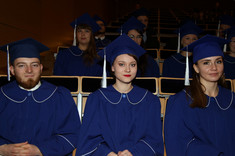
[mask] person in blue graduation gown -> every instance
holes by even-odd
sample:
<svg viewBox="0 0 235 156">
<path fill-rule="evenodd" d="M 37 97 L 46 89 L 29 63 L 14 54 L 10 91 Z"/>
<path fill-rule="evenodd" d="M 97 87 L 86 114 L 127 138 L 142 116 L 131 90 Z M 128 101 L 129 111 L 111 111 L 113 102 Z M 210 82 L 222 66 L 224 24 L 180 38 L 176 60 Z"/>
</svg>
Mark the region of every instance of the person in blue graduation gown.
<svg viewBox="0 0 235 156">
<path fill-rule="evenodd" d="M 77 109 L 69 90 L 63 87 L 56 86 L 45 81 L 40 81 L 40 74 L 41 76 L 43 66 L 40 62 L 40 52 L 48 50 L 48 48 L 32 38 L 28 38 L 14 42 L 4 46 L 0 47 L 1 50 L 8 51 L 7 45 L 10 51 L 11 61 L 10 71 L 16 80 L 12 81 L 0 88 L 0 155 L 32 155 L 45 156 L 54 155 L 59 156 L 71 154 L 77 144 L 79 131 L 81 124 Z"/>
<path fill-rule="evenodd" d="M 221 38 L 209 35 L 207 35 L 187 46 L 189 51 L 193 51 L 193 67 L 194 71 L 193 78 L 191 85 L 175 95 L 170 97 L 167 104 L 164 127 L 164 132 L 166 152 L 168 156 L 209 156 L 230 156 L 235 155 L 235 148 L 234 150 L 235 142 L 235 126 L 234 122 L 235 114 L 235 107 L 234 94 L 232 91 L 225 88 L 225 78 L 223 72 L 224 65 L 223 64 L 223 56 L 222 47 L 227 41 Z M 186 47 L 182 49 L 186 51 Z"/>
<path fill-rule="evenodd" d="M 224 69 L 225 77 L 228 79 L 235 79 L 235 27 L 231 27 L 228 31 L 227 29 L 228 37 L 229 41 L 230 39 L 229 47 L 229 51 L 225 53 L 224 60 Z"/>
<path fill-rule="evenodd" d="M 98 16 L 96 14 L 93 18 L 100 27 L 101 29 L 95 33 L 95 41 L 97 49 L 101 49 L 105 47 L 112 42 L 111 41 L 111 40 L 107 38 L 105 34 L 106 30 L 106 25 L 107 25 L 105 21 Z"/>
<path fill-rule="evenodd" d="M 227 14 L 223 15 L 219 17 L 219 22 L 218 26 L 217 35 L 219 37 L 225 38 L 226 36 L 226 30 L 230 29 L 231 27 L 235 26 L 235 19 L 234 17 Z"/>
<path fill-rule="evenodd" d="M 94 33 L 100 29 L 99 25 L 97 25 L 94 19 L 90 17 L 89 13 L 85 13 L 70 24 L 74 27 L 74 32 L 75 34 L 73 46 L 70 47 L 59 52 L 56 58 L 53 74 L 55 75 L 74 76 L 102 76 L 102 65 L 99 64 L 100 59 L 98 55 L 97 55 L 95 42 L 93 33 Z"/>
<path fill-rule="evenodd" d="M 151 12 L 145 8 L 142 7 L 134 11 L 132 14 L 138 20 L 145 25 L 145 26 L 143 30 L 143 47 L 146 49 L 151 48 L 149 49 L 155 48 L 159 48 L 160 44 L 158 38 L 155 36 L 157 36 L 157 32 L 154 28 L 153 30 L 153 26 L 150 26 L 149 21 L 150 20 L 152 20 L 150 16 L 151 14 Z"/>
<path fill-rule="evenodd" d="M 188 53 L 189 59 L 189 74 L 191 78 L 192 76 L 192 56 L 191 58 L 192 53 L 191 52 L 181 51 L 178 50 L 178 53 L 173 55 L 170 57 L 164 60 L 162 74 L 163 77 L 169 77 L 184 78 L 185 76 L 186 54 L 187 55 Z M 184 23 L 176 32 L 178 34 L 179 40 L 178 42 L 184 47 L 188 45 L 197 40 L 198 40 L 199 35 L 202 31 L 203 30 L 191 21 L 188 21 Z M 178 49 L 180 46 L 178 45 Z"/>
<path fill-rule="evenodd" d="M 132 84 L 132 80 L 135 78 L 137 70 L 137 58 L 146 51 L 129 38 L 127 35 L 123 34 L 116 39 L 103 50 L 98 53 L 102 56 L 106 53 L 106 58 L 112 65 L 112 70 L 114 74 L 116 82 L 106 88 L 102 88 L 90 94 L 87 100 L 80 134 L 76 156 L 85 155 L 99 156 L 103 155 L 114 156 L 121 156 L 125 155 L 134 156 L 146 156 L 163 155 L 163 145 L 160 114 L 160 103 L 158 97 L 146 90 Z"/>
<path fill-rule="evenodd" d="M 143 47 L 144 47 L 143 38 L 143 33 L 144 29 L 146 26 L 138 20 L 133 16 L 132 15 L 121 27 L 121 32 L 126 34 L 134 41 L 139 45 Z M 137 74 L 138 77 L 158 77 L 160 76 L 159 67 L 157 63 L 152 56 L 150 56 L 146 51 L 139 59 L 139 64 Z"/>
</svg>

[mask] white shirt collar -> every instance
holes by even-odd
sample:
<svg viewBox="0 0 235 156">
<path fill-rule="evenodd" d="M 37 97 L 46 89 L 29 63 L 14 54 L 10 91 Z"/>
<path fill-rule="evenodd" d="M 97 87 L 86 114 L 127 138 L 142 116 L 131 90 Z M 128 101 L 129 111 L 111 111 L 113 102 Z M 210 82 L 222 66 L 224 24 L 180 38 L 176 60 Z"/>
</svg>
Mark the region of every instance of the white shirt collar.
<svg viewBox="0 0 235 156">
<path fill-rule="evenodd" d="M 105 38 L 105 36 L 101 37 L 95 36 L 95 40 L 96 39 L 104 40 Z"/>
</svg>

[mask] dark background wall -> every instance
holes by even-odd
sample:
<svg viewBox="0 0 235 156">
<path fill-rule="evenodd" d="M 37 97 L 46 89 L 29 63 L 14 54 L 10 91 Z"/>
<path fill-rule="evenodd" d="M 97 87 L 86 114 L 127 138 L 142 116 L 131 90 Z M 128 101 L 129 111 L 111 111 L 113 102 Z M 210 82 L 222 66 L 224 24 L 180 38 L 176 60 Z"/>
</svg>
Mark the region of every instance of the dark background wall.
<svg viewBox="0 0 235 156">
<path fill-rule="evenodd" d="M 96 14 L 102 17 L 109 23 L 109 22 L 125 15 L 135 10 L 136 3 L 139 3 L 142 7 L 151 8 L 211 8 L 215 7 L 215 0 L 198 0 L 196 1 L 184 0 L 122 0 L 49 0 L 1 0 L 0 3 L 1 8 L 0 11 L 0 46 L 10 42 L 22 39 L 27 37 L 31 37 L 41 42 L 50 48 L 50 53 L 46 53 L 42 55 L 42 59 L 45 69 L 44 75 L 51 74 L 51 66 L 53 66 L 53 62 L 51 59 L 57 50 L 57 46 L 62 45 L 71 45 L 73 38 L 73 29 L 69 25 L 74 19 L 87 12 L 92 16 Z M 6 56 L 4 52 L 0 52 L 0 74 L 6 74 Z M 234 0 L 223 0 L 220 7 L 227 8 L 234 7 Z"/>
</svg>

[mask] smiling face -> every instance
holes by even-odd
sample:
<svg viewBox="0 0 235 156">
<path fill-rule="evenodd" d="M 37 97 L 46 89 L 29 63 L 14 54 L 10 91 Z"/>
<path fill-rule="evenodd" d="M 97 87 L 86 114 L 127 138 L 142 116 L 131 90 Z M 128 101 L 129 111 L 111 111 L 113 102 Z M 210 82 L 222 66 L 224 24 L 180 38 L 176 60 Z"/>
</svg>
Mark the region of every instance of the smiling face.
<svg viewBox="0 0 235 156">
<path fill-rule="evenodd" d="M 136 77 L 137 69 L 137 61 L 134 57 L 127 54 L 122 54 L 118 56 L 117 56 L 113 63 L 112 68 L 112 73 L 113 71 L 116 78 L 116 82 L 128 84 L 132 82 L 132 80 Z"/>
<path fill-rule="evenodd" d="M 78 29 L 77 32 L 77 36 L 78 42 L 79 44 L 88 45 L 90 43 L 92 31 L 89 29 Z"/>
<path fill-rule="evenodd" d="M 185 47 L 195 41 L 199 39 L 198 38 L 197 35 L 193 34 L 188 34 L 184 36 L 183 36 L 181 40 L 181 43 L 183 47 Z"/>
<path fill-rule="evenodd" d="M 129 30 L 127 35 L 134 41 L 139 45 L 141 45 L 142 40 L 142 36 L 137 30 L 133 29 L 131 30 Z"/>
<path fill-rule="evenodd" d="M 197 74 L 198 73 L 200 76 L 200 81 L 202 84 L 211 83 L 209 82 L 217 83 L 221 76 L 222 76 L 224 67 L 223 60 L 222 56 L 212 56 L 214 57 L 209 57 L 201 59 L 196 63 L 198 64 L 194 64 L 193 67 Z"/>
<path fill-rule="evenodd" d="M 16 79 L 16 80 L 20 86 L 21 86 L 26 89 L 30 89 L 36 86 L 40 80 L 40 78 L 42 71 L 43 67 L 38 58 L 17 58 L 16 60 L 15 58 L 13 65 L 11 65 L 10 70 L 13 76 L 14 75 Z"/>
</svg>

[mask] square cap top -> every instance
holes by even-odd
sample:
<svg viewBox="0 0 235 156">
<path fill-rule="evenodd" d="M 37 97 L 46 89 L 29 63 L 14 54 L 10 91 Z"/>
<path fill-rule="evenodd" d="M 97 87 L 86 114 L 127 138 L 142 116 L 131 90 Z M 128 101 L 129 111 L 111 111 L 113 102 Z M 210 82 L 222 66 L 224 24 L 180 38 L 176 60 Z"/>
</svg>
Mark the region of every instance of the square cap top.
<svg viewBox="0 0 235 156">
<path fill-rule="evenodd" d="M 35 40 L 31 38 L 28 38 L 24 39 L 9 43 L 0 47 L 0 50 L 7 52 L 9 46 L 10 62 L 13 63 L 15 59 L 22 57 L 31 58 L 39 58 L 40 60 L 40 53 L 45 51 L 49 50 L 49 48 L 36 40 Z"/>
<path fill-rule="evenodd" d="M 146 26 L 141 22 L 138 20 L 133 16 L 131 17 L 123 24 L 119 30 L 119 33 L 122 29 L 122 32 L 127 34 L 128 32 L 129 31 L 133 29 L 134 29 L 138 30 L 143 31 L 143 30 Z"/>
<path fill-rule="evenodd" d="M 180 39 L 182 39 L 182 37 L 188 34 L 195 34 L 196 36 L 200 36 L 198 35 L 204 31 L 192 21 L 190 20 L 186 22 L 180 27 L 180 28 L 175 31 L 175 33 L 178 33 L 176 34 L 180 33 Z"/>
<path fill-rule="evenodd" d="M 138 58 L 146 52 L 145 50 L 134 41 L 128 36 L 125 34 L 123 34 L 118 37 L 107 46 L 105 48 L 98 52 L 98 56 L 99 54 L 103 58 L 106 53 L 106 58 L 109 63 L 112 64 L 117 56 L 124 54 L 132 54 L 136 56 Z"/>
<path fill-rule="evenodd" d="M 74 28 L 81 24 L 86 24 L 91 27 L 93 33 L 94 33 L 100 30 L 100 27 L 99 26 L 93 18 L 87 13 L 84 14 L 73 21 L 70 25 Z"/>
<path fill-rule="evenodd" d="M 201 38 L 195 41 L 187 46 L 181 49 L 184 51 L 194 52 L 193 53 L 193 63 L 195 63 L 199 60 L 205 58 L 215 56 L 224 56 L 223 53 L 222 48 L 224 44 L 228 43 L 228 40 L 226 40 L 222 38 L 210 35 L 206 35 Z"/>
</svg>

